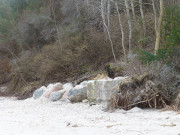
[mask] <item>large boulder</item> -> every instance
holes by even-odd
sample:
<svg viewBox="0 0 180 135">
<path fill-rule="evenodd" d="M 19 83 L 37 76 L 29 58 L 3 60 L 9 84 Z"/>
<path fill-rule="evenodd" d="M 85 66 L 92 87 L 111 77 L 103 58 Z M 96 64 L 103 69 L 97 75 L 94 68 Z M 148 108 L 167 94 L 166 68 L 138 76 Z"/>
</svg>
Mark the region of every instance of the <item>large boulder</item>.
<svg viewBox="0 0 180 135">
<path fill-rule="evenodd" d="M 68 99 L 72 102 L 81 102 L 86 99 L 87 99 L 87 87 L 85 87 L 81 85 L 77 85 L 77 86 L 70 90 L 69 94 L 68 95 Z"/>
<path fill-rule="evenodd" d="M 81 86 L 86 87 L 87 87 L 88 81 L 84 81 L 80 83 Z"/>
<path fill-rule="evenodd" d="M 50 100 L 52 101 L 56 101 L 60 100 L 63 95 L 65 92 L 65 90 L 59 90 L 61 91 L 52 92 L 50 96 Z"/>
<path fill-rule="evenodd" d="M 60 83 L 57 83 L 53 84 L 49 84 L 47 88 L 47 90 L 44 94 L 44 97 L 49 98 L 51 94 L 52 93 L 63 89 L 63 85 Z"/>
<path fill-rule="evenodd" d="M 110 103 L 113 96 L 115 94 L 119 91 L 119 85 L 121 81 L 127 78 L 128 77 L 118 77 L 114 79 L 106 78 L 108 79 L 95 80 L 89 81 L 87 85 L 87 94 L 88 100 L 90 105 L 98 103 L 102 103 L 103 104 L 103 108 L 107 109 L 109 105 L 109 103 Z"/>
<path fill-rule="evenodd" d="M 62 97 L 61 100 L 64 101 L 68 99 L 68 95 L 71 89 L 73 89 L 73 84 L 71 83 L 67 83 L 63 85 L 63 90 L 65 90 L 65 92 Z"/>
<path fill-rule="evenodd" d="M 34 99 L 37 99 L 41 97 L 47 89 L 45 86 L 42 86 L 42 87 L 34 91 L 33 96 Z"/>
</svg>

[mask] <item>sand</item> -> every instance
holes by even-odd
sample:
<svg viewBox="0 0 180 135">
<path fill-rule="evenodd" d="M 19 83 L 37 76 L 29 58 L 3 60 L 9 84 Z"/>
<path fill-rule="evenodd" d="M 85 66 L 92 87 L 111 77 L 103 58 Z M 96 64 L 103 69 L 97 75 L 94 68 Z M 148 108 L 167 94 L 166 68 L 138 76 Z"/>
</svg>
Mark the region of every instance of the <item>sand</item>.
<svg viewBox="0 0 180 135">
<path fill-rule="evenodd" d="M 170 111 L 166 111 L 151 109 L 147 109 L 133 108 L 131 111 L 119 110 L 118 109 L 113 112 L 105 112 L 101 111 L 101 105 L 90 106 L 86 103 L 77 103 L 73 104 L 59 101 L 57 102 L 51 102 L 46 99 L 33 100 L 32 98 L 20 101 L 16 100 L 12 98 L 6 98 L 0 97 L 0 135 L 180 135 L 180 114 Z"/>
</svg>

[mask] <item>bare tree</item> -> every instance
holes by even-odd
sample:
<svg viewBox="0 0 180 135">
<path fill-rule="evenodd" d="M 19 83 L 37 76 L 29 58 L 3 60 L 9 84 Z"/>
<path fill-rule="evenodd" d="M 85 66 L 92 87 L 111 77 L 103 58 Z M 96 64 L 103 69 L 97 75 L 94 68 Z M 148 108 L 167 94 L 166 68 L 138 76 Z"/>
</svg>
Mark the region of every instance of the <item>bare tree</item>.
<svg viewBox="0 0 180 135">
<path fill-rule="evenodd" d="M 134 0 L 131 0 L 131 7 L 133 15 L 133 18 L 135 21 L 136 17 L 134 6 Z"/>
<path fill-rule="evenodd" d="M 157 15 L 156 11 L 155 2 L 156 1 L 152 0 L 152 4 L 154 13 L 155 25 L 155 31 L 157 31 Z"/>
<path fill-rule="evenodd" d="M 111 9 L 111 5 L 110 0 L 107 0 L 108 4 L 107 2 L 107 17 L 108 29 L 110 26 L 110 21 Z"/>
<path fill-rule="evenodd" d="M 108 27 L 106 23 L 105 15 L 104 10 L 106 0 L 105 2 L 105 0 L 101 0 L 101 13 L 103 24 L 107 32 L 108 36 L 111 46 L 113 56 L 115 61 L 117 61 L 114 50 L 114 44 L 113 44 L 111 35 Z"/>
<path fill-rule="evenodd" d="M 160 0 L 160 14 L 158 24 L 157 32 L 156 33 L 156 37 L 155 50 L 155 55 L 157 55 L 158 49 L 159 51 L 160 43 L 161 29 L 162 22 L 164 11 L 164 5 L 163 0 Z"/>
<path fill-rule="evenodd" d="M 143 7 L 142 0 L 139 0 L 140 10 L 142 21 L 143 26 L 144 36 L 146 35 L 146 29 L 145 25 L 144 16 Z"/>
<path fill-rule="evenodd" d="M 50 3 L 51 4 L 50 9 L 52 13 L 53 19 L 54 24 L 56 29 L 57 35 L 57 37 L 59 45 L 61 45 L 60 32 L 57 21 L 57 18 L 55 12 L 55 6 L 54 8 L 55 3 L 54 2 L 56 1 L 51 0 Z"/>
<path fill-rule="evenodd" d="M 125 59 L 126 57 L 126 53 L 124 41 L 125 40 L 124 31 L 124 30 L 121 18 L 121 14 L 120 14 L 118 5 L 117 0 L 115 3 L 116 9 L 118 16 L 119 23 L 121 31 L 121 34 L 122 38 L 121 36 L 122 40 L 122 46 L 124 54 Z"/>
<path fill-rule="evenodd" d="M 132 42 L 131 44 L 132 38 L 132 25 L 130 13 L 129 2 L 129 0 L 124 0 L 125 2 L 126 11 L 128 20 L 129 30 L 129 53 L 133 52 L 132 51 Z"/>
</svg>

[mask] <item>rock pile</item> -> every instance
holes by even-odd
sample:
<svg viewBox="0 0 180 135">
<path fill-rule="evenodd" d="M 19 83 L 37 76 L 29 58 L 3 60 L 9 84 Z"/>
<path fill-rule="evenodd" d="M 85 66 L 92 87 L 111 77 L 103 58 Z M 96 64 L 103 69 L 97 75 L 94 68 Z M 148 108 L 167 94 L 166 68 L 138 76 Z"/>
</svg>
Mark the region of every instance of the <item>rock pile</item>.
<svg viewBox="0 0 180 135">
<path fill-rule="evenodd" d="M 71 83 L 62 84 L 60 83 L 51 84 L 47 86 L 48 87 L 43 86 L 35 91 L 32 98 L 37 99 L 43 97 L 47 98 L 51 101 L 59 101 L 57 100 L 65 101 L 69 101 L 73 103 L 80 102 L 90 103 L 89 104 L 89 105 L 100 104 L 102 105 L 102 110 L 106 111 L 115 107 L 117 107 L 122 108 L 127 110 L 132 108 L 136 106 L 143 108 L 149 107 L 152 108 L 161 108 L 167 105 L 165 104 L 167 103 L 171 103 L 169 99 L 161 91 L 165 89 L 162 85 L 154 83 L 152 78 L 148 75 L 141 75 L 143 76 L 135 77 L 117 77 L 113 79 L 109 78 L 107 78 L 96 80 L 91 80 L 82 82 L 74 87 Z M 179 106 L 179 98 L 180 96 L 177 96 L 175 103 Z M 180 83 L 176 83 L 178 84 L 178 86 L 172 88 L 176 89 L 180 89 L 179 85 Z"/>
<path fill-rule="evenodd" d="M 40 88 L 34 91 L 33 96 L 34 99 L 37 99 L 43 97 L 50 99 L 52 101 L 64 100 L 68 100 L 72 102 L 81 102 L 86 99 L 88 99 L 90 105 L 100 103 L 106 103 L 110 102 L 111 98 L 112 95 L 116 93 L 119 87 L 120 82 L 127 77 L 119 77 L 114 79 L 108 78 L 104 79 L 96 80 L 85 81 L 74 87 L 73 86 L 71 83 L 61 84 L 62 83 L 49 84 L 47 87 L 43 86 Z"/>
</svg>

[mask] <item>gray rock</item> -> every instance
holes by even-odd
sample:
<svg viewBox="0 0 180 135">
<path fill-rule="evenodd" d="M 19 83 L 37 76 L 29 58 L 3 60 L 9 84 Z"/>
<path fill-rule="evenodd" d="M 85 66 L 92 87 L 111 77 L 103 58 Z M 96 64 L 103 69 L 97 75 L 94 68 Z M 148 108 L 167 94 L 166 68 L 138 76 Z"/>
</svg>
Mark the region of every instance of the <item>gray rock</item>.
<svg viewBox="0 0 180 135">
<path fill-rule="evenodd" d="M 69 83 L 65 84 L 63 86 L 64 89 L 62 89 L 66 91 L 65 92 L 62 97 L 61 100 L 64 101 L 68 101 L 68 95 L 70 91 L 73 87 L 73 84 Z"/>
<path fill-rule="evenodd" d="M 65 92 L 65 90 L 61 90 L 61 91 L 52 92 L 50 96 L 50 100 L 52 101 L 56 101 L 60 100 L 63 95 Z"/>
<path fill-rule="evenodd" d="M 103 79 L 99 80 L 89 81 L 87 87 L 87 96 L 89 103 L 89 105 L 97 104 L 98 103 L 102 103 L 102 107 L 103 109 L 101 110 L 106 110 L 108 109 L 113 96 L 118 93 L 119 89 L 119 85 L 122 80 L 127 79 L 127 77 L 118 77 L 114 79 Z"/>
<path fill-rule="evenodd" d="M 37 99 L 41 97 L 45 91 L 46 90 L 42 87 L 34 91 L 33 96 L 34 99 Z"/>
<path fill-rule="evenodd" d="M 63 89 L 63 85 L 60 83 L 57 83 L 53 84 L 49 84 L 46 91 L 43 96 L 47 98 L 49 98 L 51 94 L 51 93 L 56 92 Z"/>
<path fill-rule="evenodd" d="M 72 102 L 81 102 L 86 99 L 87 99 L 87 87 L 78 87 L 80 88 L 76 87 L 72 89 L 71 89 L 68 95 L 68 99 Z"/>
<path fill-rule="evenodd" d="M 7 90 L 7 86 L 3 86 L 5 87 L 0 87 L 0 93 L 5 93 Z"/>
<path fill-rule="evenodd" d="M 84 81 L 80 83 L 81 86 L 86 87 L 87 87 L 88 81 Z"/>
</svg>

